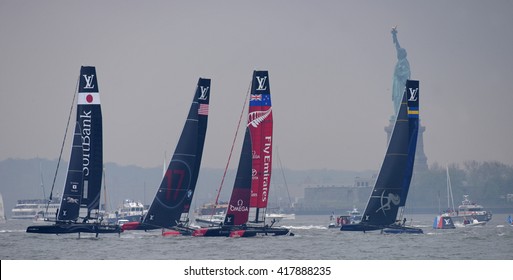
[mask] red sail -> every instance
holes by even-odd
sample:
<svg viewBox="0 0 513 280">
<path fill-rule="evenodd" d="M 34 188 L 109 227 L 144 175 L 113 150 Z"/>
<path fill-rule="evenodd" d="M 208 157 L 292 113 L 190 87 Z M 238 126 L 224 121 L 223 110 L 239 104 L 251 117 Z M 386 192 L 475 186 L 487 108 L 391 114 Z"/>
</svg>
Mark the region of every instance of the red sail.
<svg viewBox="0 0 513 280">
<path fill-rule="evenodd" d="M 273 122 L 271 100 L 268 71 L 254 71 L 253 75 L 248 117 L 248 128 L 250 129 L 252 141 L 252 155 L 253 159 L 252 182 L 250 206 L 252 207 L 263 208 L 267 207 L 269 188 L 271 178 L 272 160 L 272 142 Z"/>
</svg>

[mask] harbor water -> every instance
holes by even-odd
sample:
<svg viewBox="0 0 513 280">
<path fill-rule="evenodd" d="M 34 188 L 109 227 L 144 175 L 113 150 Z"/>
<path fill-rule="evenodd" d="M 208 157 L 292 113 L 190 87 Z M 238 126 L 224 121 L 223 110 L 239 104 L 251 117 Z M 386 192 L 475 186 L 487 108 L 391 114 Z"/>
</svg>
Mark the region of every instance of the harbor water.
<svg viewBox="0 0 513 280">
<path fill-rule="evenodd" d="M 424 234 L 381 234 L 377 231 L 364 233 L 360 232 L 342 232 L 338 229 L 328 229 L 329 216 L 296 215 L 295 220 L 281 220 L 278 225 L 289 228 L 296 236 L 238 238 L 216 237 L 196 237 L 186 236 L 162 237 L 160 230 L 148 231 L 129 231 L 119 234 L 102 234 L 97 238 L 92 235 L 83 233 L 79 238 L 78 234 L 54 235 L 25 233 L 26 228 L 35 223 L 25 220 L 9 220 L 0 225 L 0 259 L 5 260 L 194 260 L 355 260 L 513 260 L 513 227 L 506 223 L 507 214 L 494 214 L 493 219 L 484 226 L 469 227 L 441 230 L 432 228 L 434 215 L 423 215 L 418 214 L 408 216 L 408 223 L 423 229 Z"/>
</svg>

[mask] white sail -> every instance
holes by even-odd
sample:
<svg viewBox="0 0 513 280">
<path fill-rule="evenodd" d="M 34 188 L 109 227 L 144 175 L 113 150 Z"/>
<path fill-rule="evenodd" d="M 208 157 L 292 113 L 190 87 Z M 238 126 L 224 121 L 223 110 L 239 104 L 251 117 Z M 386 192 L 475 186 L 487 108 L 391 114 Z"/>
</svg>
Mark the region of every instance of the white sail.
<svg viewBox="0 0 513 280">
<path fill-rule="evenodd" d="M 5 215 L 3 199 L 1 192 L 0 195 L 0 223 L 4 223 L 6 219 Z"/>
</svg>

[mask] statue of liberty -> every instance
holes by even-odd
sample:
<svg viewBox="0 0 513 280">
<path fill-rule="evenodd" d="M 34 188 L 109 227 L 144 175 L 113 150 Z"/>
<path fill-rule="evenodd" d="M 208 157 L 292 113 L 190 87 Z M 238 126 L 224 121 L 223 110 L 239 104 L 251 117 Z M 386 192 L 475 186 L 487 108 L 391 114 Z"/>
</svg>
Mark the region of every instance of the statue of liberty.
<svg viewBox="0 0 513 280">
<path fill-rule="evenodd" d="M 393 27 L 391 32 L 393 37 L 393 42 L 395 45 L 397 53 L 397 58 L 398 60 L 395 66 L 393 81 L 392 94 L 392 99 L 394 106 L 394 112 L 396 116 L 400 106 L 401 99 L 404 91 L 406 80 L 410 78 L 410 67 L 409 63 L 407 59 L 407 53 L 405 49 L 400 47 L 399 42 L 397 38 L 397 26 Z"/>
</svg>

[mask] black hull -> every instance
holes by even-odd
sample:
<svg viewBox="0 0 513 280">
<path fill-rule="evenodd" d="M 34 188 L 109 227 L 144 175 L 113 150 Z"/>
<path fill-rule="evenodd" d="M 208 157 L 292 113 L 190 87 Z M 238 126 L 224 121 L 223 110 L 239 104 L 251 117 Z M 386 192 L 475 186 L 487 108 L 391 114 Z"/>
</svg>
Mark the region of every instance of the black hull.
<svg viewBox="0 0 513 280">
<path fill-rule="evenodd" d="M 423 234 L 423 233 L 422 229 L 414 227 L 400 226 L 392 226 L 384 229 L 383 232 L 389 234 Z"/>
<path fill-rule="evenodd" d="M 400 234 L 404 233 L 411 234 L 421 234 L 423 233 L 422 229 L 413 227 L 401 226 L 396 225 L 382 226 L 378 226 L 362 224 L 349 224 L 341 226 L 340 231 L 358 231 L 362 232 L 371 231 L 381 230 L 382 233 L 395 234 Z"/>
<path fill-rule="evenodd" d="M 222 237 L 220 236 L 229 237 L 243 237 L 266 236 L 278 236 L 287 235 L 294 236 L 294 234 L 289 231 L 289 229 L 278 227 L 279 228 L 267 227 L 251 227 L 229 226 L 225 226 L 223 227 L 217 227 L 203 228 L 196 230 L 192 233 L 193 236 L 214 237 Z"/>
<path fill-rule="evenodd" d="M 238 227 L 210 227 L 208 228 L 202 228 L 195 230 L 192 234 L 192 236 L 203 237 L 220 237 L 225 236 L 223 237 L 228 237 L 233 229 L 241 229 Z"/>
<path fill-rule="evenodd" d="M 84 233 L 93 233 L 97 234 L 104 233 L 118 233 L 118 234 L 122 232 L 121 228 L 117 225 L 106 225 L 90 223 L 72 223 L 68 224 L 62 223 L 64 224 L 44 225 L 29 226 L 26 231 L 27 233 L 50 234 L 61 234 Z"/>
<path fill-rule="evenodd" d="M 348 224 L 344 225 L 341 225 L 343 226 L 339 229 L 342 231 L 358 231 L 362 232 L 379 230 L 383 229 L 383 227 L 370 225 L 362 224 Z"/>
<path fill-rule="evenodd" d="M 250 227 L 248 228 L 231 232 L 231 237 L 244 237 L 265 236 L 279 236 L 288 235 L 293 236 L 295 235 L 288 230 L 290 229 L 283 228 L 261 227 Z"/>
</svg>

